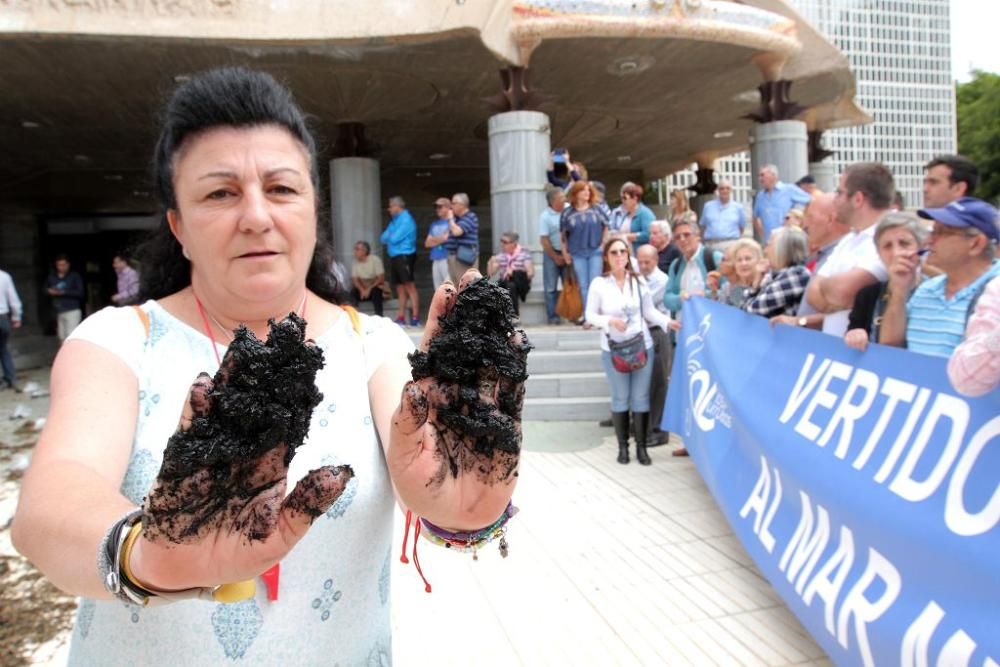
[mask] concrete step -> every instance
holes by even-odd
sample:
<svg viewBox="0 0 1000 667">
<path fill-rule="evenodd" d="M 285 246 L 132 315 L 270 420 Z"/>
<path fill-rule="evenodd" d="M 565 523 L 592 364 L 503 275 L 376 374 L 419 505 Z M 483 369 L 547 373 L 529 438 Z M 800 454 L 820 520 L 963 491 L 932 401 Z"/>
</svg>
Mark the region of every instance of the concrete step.
<svg viewBox="0 0 1000 667">
<path fill-rule="evenodd" d="M 610 394 L 604 372 L 583 372 L 581 373 L 563 373 L 539 374 L 530 376 L 526 384 L 526 396 L 532 398 L 605 398 Z"/>
<path fill-rule="evenodd" d="M 580 327 L 572 325 L 560 325 L 556 326 L 524 327 L 533 348 L 532 355 L 545 351 L 599 351 L 601 333 L 596 330 L 584 330 Z M 423 329 L 411 329 L 407 332 L 415 345 L 419 344 L 423 334 Z"/>
<path fill-rule="evenodd" d="M 525 329 L 530 341 L 534 347 L 534 352 L 557 350 L 564 351 L 592 351 L 599 350 L 601 333 L 596 330 L 585 330 L 580 327 L 570 324 L 555 326 L 529 327 Z"/>
<path fill-rule="evenodd" d="M 591 350 L 559 351 L 554 350 L 532 351 L 528 357 L 528 371 L 530 375 L 538 375 L 558 373 L 587 373 L 603 371 L 600 352 L 596 346 Z"/>
<path fill-rule="evenodd" d="M 524 421 L 597 421 L 608 418 L 610 411 L 610 399 L 606 397 L 574 398 L 529 398 L 525 399 L 522 417 Z"/>
</svg>

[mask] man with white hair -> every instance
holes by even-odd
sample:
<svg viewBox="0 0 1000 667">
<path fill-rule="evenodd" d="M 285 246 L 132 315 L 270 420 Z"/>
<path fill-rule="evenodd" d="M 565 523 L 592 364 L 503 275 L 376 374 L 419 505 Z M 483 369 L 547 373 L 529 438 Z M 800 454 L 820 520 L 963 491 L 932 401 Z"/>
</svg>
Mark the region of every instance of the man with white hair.
<svg viewBox="0 0 1000 667">
<path fill-rule="evenodd" d="M 669 224 L 664 220 L 654 220 L 650 225 L 650 244 L 658 251 L 658 268 L 666 274 L 672 262 L 682 256 L 681 252 L 675 243 L 672 242 L 672 233 Z"/>
<path fill-rule="evenodd" d="M 457 287 L 463 274 L 469 269 L 478 267 L 478 258 L 479 250 L 478 233 L 479 223 L 477 215 L 469 208 L 470 202 L 467 193 L 456 193 L 451 198 L 452 208 L 448 215 L 450 236 L 447 243 L 449 272 L 451 280 Z"/>
<path fill-rule="evenodd" d="M 743 206 L 732 199 L 732 183 L 724 178 L 717 186 L 717 198 L 706 203 L 703 209 L 700 220 L 703 231 L 703 240 L 710 249 L 724 252 L 743 235 L 746 224 L 746 216 Z"/>
<path fill-rule="evenodd" d="M 653 343 L 654 351 L 652 362 L 653 366 L 650 384 L 650 431 L 647 435 L 647 447 L 667 444 L 670 434 L 659 429 L 663 412 L 672 364 L 673 350 L 670 333 L 657 326 L 651 325 L 649 329 Z M 670 315 L 662 301 L 668 282 L 668 275 L 658 267 L 659 252 L 651 243 L 639 247 L 636 253 L 640 273 L 645 278 L 653 304 L 664 314 Z"/>
<path fill-rule="evenodd" d="M 802 208 L 810 202 L 810 195 L 794 184 L 787 184 L 780 181 L 777 168 L 772 163 L 761 167 L 758 174 L 759 183 L 761 187 L 754 198 L 753 213 L 753 221 L 755 236 L 760 243 L 766 244 L 773 230 L 782 227 L 787 213 L 793 208 Z"/>
</svg>

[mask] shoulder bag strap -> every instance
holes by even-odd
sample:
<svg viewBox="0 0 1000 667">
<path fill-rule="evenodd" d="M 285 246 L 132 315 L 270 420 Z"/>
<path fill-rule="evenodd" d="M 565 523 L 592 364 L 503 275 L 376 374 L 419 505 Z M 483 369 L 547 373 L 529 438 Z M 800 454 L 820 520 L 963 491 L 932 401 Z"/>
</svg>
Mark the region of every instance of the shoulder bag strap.
<svg viewBox="0 0 1000 667">
<path fill-rule="evenodd" d="M 133 305 L 132 307 L 142 323 L 145 335 L 145 339 L 149 339 L 150 329 L 150 322 L 148 314 L 138 305 Z"/>
</svg>

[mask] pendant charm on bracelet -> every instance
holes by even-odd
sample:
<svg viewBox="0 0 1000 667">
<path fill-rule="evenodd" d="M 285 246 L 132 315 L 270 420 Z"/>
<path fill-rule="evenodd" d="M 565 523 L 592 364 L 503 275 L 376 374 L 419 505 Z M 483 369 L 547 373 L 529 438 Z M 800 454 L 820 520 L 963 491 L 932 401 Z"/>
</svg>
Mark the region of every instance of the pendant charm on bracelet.
<svg viewBox="0 0 1000 667">
<path fill-rule="evenodd" d="M 458 552 L 471 552 L 474 560 L 478 560 L 478 551 L 491 542 L 499 541 L 499 553 L 505 559 L 509 554 L 509 546 L 506 536 L 508 522 L 519 510 L 509 503 L 503 514 L 491 525 L 476 532 L 452 532 L 438 527 L 423 518 L 421 520 L 425 529 L 424 536 L 433 543 Z"/>
</svg>

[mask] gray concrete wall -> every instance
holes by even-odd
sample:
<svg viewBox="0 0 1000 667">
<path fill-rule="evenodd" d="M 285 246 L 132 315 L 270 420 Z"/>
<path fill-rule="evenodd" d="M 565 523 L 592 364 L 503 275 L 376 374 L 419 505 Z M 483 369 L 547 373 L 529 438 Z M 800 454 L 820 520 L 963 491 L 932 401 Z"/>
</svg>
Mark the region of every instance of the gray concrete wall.
<svg viewBox="0 0 1000 667">
<path fill-rule="evenodd" d="M 773 164 L 778 168 L 780 180 L 787 183 L 793 183 L 809 172 L 807 140 L 807 126 L 803 121 L 785 120 L 756 125 L 750 130 L 751 148 L 751 169 L 755 178 L 761 167 L 767 164 Z"/>
</svg>

